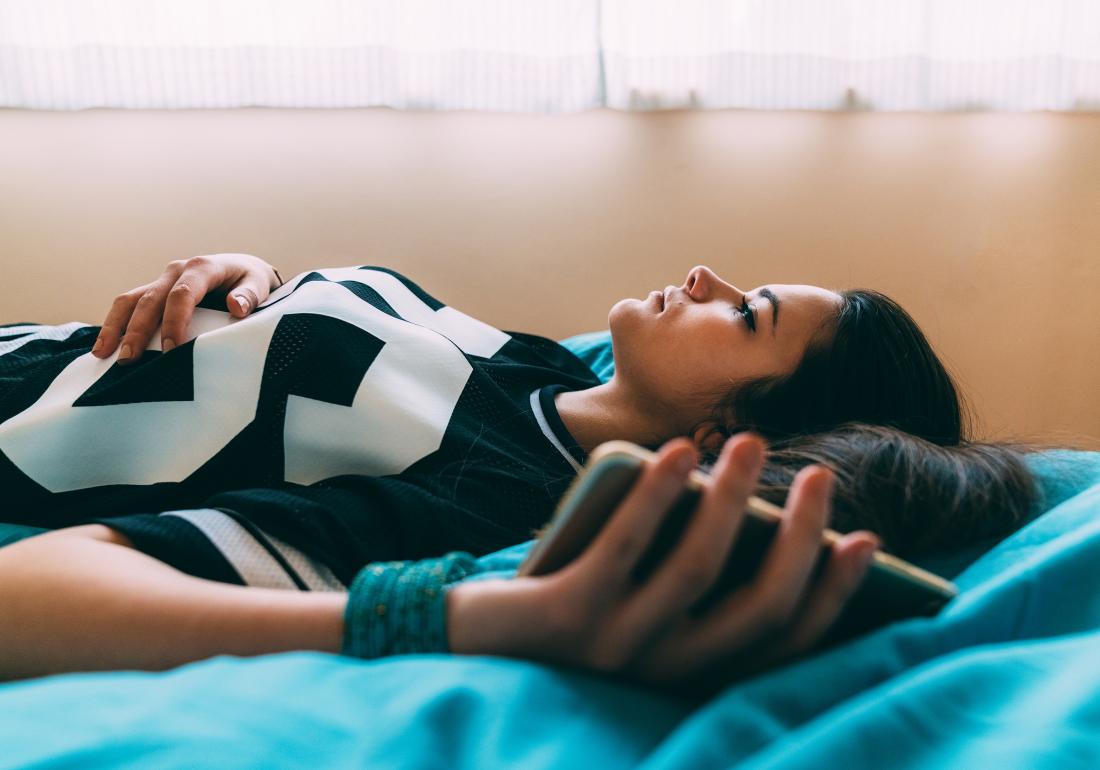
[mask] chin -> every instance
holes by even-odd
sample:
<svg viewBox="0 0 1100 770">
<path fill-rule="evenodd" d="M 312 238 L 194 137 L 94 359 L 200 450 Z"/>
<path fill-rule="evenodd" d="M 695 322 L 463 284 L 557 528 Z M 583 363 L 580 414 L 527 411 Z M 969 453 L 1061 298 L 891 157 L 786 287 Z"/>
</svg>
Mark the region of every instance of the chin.
<svg viewBox="0 0 1100 770">
<path fill-rule="evenodd" d="M 608 324 L 611 325 L 617 316 L 629 311 L 631 303 L 637 303 L 638 300 L 630 298 L 625 298 L 615 303 L 609 311 L 608 318 Z"/>
<path fill-rule="evenodd" d="M 645 309 L 643 301 L 635 299 L 624 299 L 616 303 L 608 313 L 608 327 L 611 335 L 612 349 L 617 371 L 620 365 L 629 365 L 630 360 L 634 358 L 632 350 L 640 344 L 644 345 L 646 327 L 642 316 Z"/>
<path fill-rule="evenodd" d="M 645 300 L 633 298 L 625 298 L 615 303 L 610 310 L 608 314 L 608 326 L 613 327 L 616 325 L 620 325 L 632 323 L 631 319 L 635 319 L 645 313 Z"/>
</svg>

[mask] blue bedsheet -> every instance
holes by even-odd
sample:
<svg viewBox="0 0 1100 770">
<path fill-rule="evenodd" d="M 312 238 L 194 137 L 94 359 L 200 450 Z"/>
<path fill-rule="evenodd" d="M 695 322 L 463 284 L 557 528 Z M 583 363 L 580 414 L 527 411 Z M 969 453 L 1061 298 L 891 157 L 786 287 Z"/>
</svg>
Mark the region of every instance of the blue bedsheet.
<svg viewBox="0 0 1100 770">
<path fill-rule="evenodd" d="M 0 686 L 0 767 L 248 767 L 561 768 L 685 768 L 737 767 L 870 769 L 886 767 L 1051 768 L 1100 767 L 1100 453 L 1053 452 L 1033 458 L 1044 485 L 1046 512 L 970 564 L 955 578 L 963 592 L 936 618 L 907 621 L 731 688 L 706 703 L 692 703 L 598 677 L 520 661 L 452 656 L 409 656 L 368 663 L 335 655 L 298 653 L 249 658 L 219 657 L 163 673 L 70 674 Z M 529 545 L 524 544 L 485 558 L 500 570 L 514 568 Z"/>
</svg>

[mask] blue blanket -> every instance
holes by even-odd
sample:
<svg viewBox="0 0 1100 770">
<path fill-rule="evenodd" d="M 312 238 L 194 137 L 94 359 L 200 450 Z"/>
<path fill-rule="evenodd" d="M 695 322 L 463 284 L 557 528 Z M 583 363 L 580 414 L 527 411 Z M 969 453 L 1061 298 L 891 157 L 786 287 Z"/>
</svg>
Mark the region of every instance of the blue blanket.
<svg viewBox="0 0 1100 770">
<path fill-rule="evenodd" d="M 733 686 L 704 704 L 682 700 L 595 676 L 521 661 L 455 656 L 407 656 L 369 663 L 327 654 L 293 653 L 251 658 L 220 657 L 161 673 L 125 672 L 63 675 L 0 686 L 0 768 L 38 766 L 86 768 L 125 765 L 137 767 L 324 767 L 485 768 L 501 767 L 700 768 L 721 767 L 817 768 L 824 764 L 847 769 L 893 767 L 1096 767 L 1100 747 L 1100 453 L 1047 452 L 1032 459 L 1045 494 L 1044 513 L 964 567 L 953 557 L 961 593 L 938 617 L 901 622 L 822 654 Z M 513 570 L 530 545 L 523 544 L 484 558 L 498 571 Z"/>
</svg>

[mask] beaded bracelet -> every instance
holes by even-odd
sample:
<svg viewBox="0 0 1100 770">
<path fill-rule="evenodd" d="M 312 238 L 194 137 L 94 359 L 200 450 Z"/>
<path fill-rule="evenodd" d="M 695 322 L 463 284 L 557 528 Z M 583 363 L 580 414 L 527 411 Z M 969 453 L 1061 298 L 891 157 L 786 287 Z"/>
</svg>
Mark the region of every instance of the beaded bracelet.
<svg viewBox="0 0 1100 770">
<path fill-rule="evenodd" d="M 373 658 L 387 655 L 450 652 L 446 631 L 446 586 L 477 571 L 476 559 L 467 552 L 452 552 L 443 557 L 413 562 L 401 561 L 374 563 L 362 568 L 352 582 L 344 615 L 343 653 L 362 658 Z"/>
</svg>

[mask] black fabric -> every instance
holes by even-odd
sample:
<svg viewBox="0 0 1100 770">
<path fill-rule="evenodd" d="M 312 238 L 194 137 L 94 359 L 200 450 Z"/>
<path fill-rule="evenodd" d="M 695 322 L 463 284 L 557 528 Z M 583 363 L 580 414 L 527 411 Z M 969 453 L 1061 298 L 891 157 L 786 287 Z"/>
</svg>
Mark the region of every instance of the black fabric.
<svg viewBox="0 0 1100 770">
<path fill-rule="evenodd" d="M 581 466 L 586 462 L 587 456 L 583 449 L 574 441 L 567 428 L 562 421 L 554 403 L 555 395 L 568 389 L 563 385 L 552 385 L 542 388 L 539 392 L 539 398 L 546 421 L 554 434 L 558 437 L 564 447 Z"/>
<path fill-rule="evenodd" d="M 125 517 L 105 517 L 94 521 L 115 528 L 127 536 L 137 549 L 190 575 L 216 581 L 244 585 L 244 580 L 200 530 L 187 521 L 177 516 L 162 516 L 154 514 L 133 514 Z"/>
<path fill-rule="evenodd" d="M 74 402 L 74 406 L 98 406 L 171 401 L 191 401 L 194 397 L 191 374 L 193 364 L 192 357 L 193 346 L 189 343 L 181 346 L 179 355 L 163 356 L 159 351 L 149 351 L 144 355 L 144 368 L 130 368 L 116 365 L 110 369 Z M 159 387 L 154 391 L 148 389 L 148 373 L 151 366 L 161 367 L 158 373 Z"/>
<path fill-rule="evenodd" d="M 61 457 L 73 457 L 101 483 L 53 492 L 12 459 L 13 433 L 4 434 L 12 419 L 65 420 L 66 414 L 42 411 L 36 401 L 67 367 L 88 354 L 99 327 L 82 327 L 63 339 L 49 339 L 58 327 L 46 327 L 14 349 L 0 350 L 0 521 L 55 528 L 99 521 L 120 530 L 146 552 L 192 574 L 225 581 L 236 574 L 211 546 L 198 547 L 199 531 L 178 517 L 147 515 L 170 510 L 216 507 L 324 562 L 345 585 L 364 564 L 377 560 L 426 558 L 457 549 L 482 554 L 526 539 L 545 523 L 576 471 L 539 429 L 529 400 L 536 390 L 548 424 L 572 456 L 583 464 L 584 454 L 566 430 L 552 403 L 555 392 L 593 387 L 600 381 L 584 363 L 555 341 L 521 332 L 505 332 L 507 339 L 490 357 L 461 352 L 471 369 L 436 448 L 396 474 L 350 474 L 345 467 L 309 484 L 287 481 L 284 441 L 289 400 L 350 406 L 361 383 L 390 343 L 323 306 L 300 311 L 302 292 L 322 290 L 356 312 L 383 313 L 400 337 L 438 333 L 401 316 L 402 301 L 435 311 L 451 310 L 405 277 L 383 268 L 354 268 L 393 277 L 411 294 L 394 297 L 394 289 L 368 286 L 347 272 L 314 271 L 293 279 L 242 323 L 274 313 L 257 393 L 242 418 L 237 384 L 247 378 L 228 364 L 217 380 L 225 383 L 224 404 L 220 384 L 193 432 L 173 422 L 176 435 L 203 439 L 202 420 L 241 420 L 243 426 L 182 479 L 155 478 L 132 484 L 113 477 L 109 469 L 123 461 L 98 448 L 102 444 L 125 446 L 119 435 L 63 434 Z M 133 366 L 112 366 L 69 402 L 76 409 L 187 406 L 195 391 L 196 339 L 165 353 L 148 352 Z M 396 381 L 408 383 L 372 408 L 422 415 L 418 402 L 440 364 L 434 353 L 427 362 L 405 361 Z M 402 435 L 364 436 L 363 443 L 382 453 Z M 154 441 L 148 449 L 172 468 L 171 447 Z M 231 326 L 224 304 L 207 297 L 206 311 L 225 314 L 225 327 Z M 219 327 L 219 336 L 204 337 L 203 345 L 222 345 L 231 337 Z M 328 433 L 304 438 L 325 449 Z"/>
</svg>

